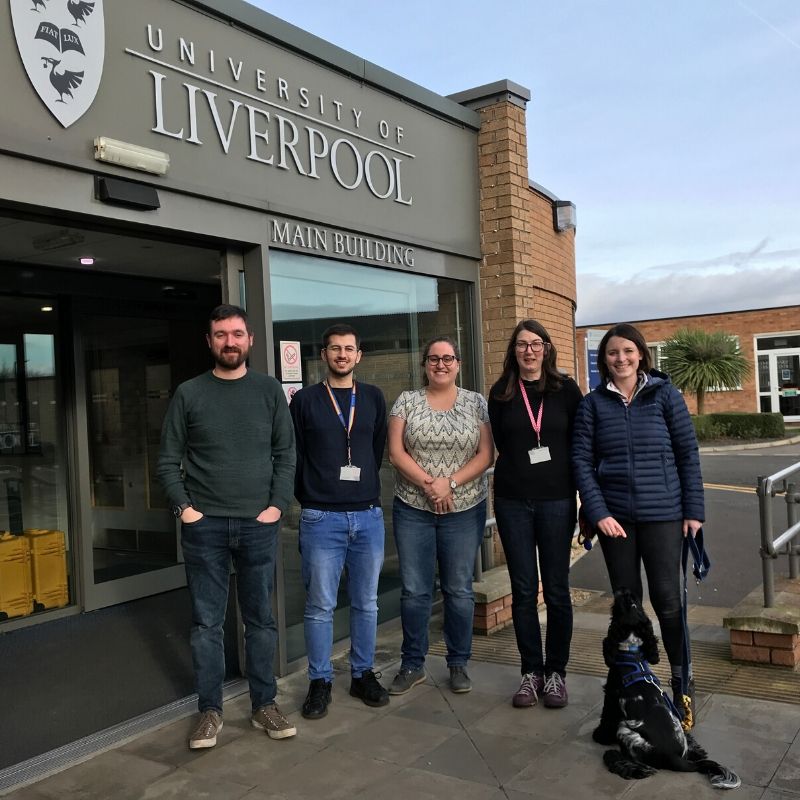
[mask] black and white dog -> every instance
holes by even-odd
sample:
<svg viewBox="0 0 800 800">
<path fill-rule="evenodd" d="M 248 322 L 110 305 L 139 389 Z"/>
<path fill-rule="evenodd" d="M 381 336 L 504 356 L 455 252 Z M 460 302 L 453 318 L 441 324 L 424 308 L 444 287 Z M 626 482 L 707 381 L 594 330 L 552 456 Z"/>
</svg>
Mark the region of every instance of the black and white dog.
<svg viewBox="0 0 800 800">
<path fill-rule="evenodd" d="M 626 589 L 615 593 L 608 633 L 603 643 L 604 659 L 609 669 L 605 690 L 605 699 L 600 723 L 593 733 L 593 739 L 602 745 L 618 744 L 619 750 L 607 750 L 604 754 L 604 762 L 610 771 L 626 779 L 639 779 L 649 777 L 659 768 L 682 772 L 697 772 L 707 775 L 715 788 L 734 789 L 742 783 L 736 774 L 708 758 L 706 751 L 695 742 L 692 736 L 685 733 L 674 705 L 661 688 L 649 665 L 659 662 L 658 642 L 651 623 L 636 596 Z"/>
</svg>

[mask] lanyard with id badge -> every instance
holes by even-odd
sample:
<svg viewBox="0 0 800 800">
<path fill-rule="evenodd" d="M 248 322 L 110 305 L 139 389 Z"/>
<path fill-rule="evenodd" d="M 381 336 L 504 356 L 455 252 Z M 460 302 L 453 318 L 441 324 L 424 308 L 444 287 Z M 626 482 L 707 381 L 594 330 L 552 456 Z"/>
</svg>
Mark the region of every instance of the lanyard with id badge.
<svg viewBox="0 0 800 800">
<path fill-rule="evenodd" d="M 345 431 L 347 439 L 347 465 L 340 467 L 340 480 L 344 481 L 359 482 L 361 470 L 360 467 L 352 465 L 351 456 L 351 444 L 350 433 L 354 423 L 356 400 L 356 383 L 354 379 L 350 397 L 349 419 L 347 423 L 336 399 L 326 379 L 324 383 L 327 390 L 335 411 Z"/>
<path fill-rule="evenodd" d="M 519 386 L 532 427 L 536 435 L 536 446 L 528 451 L 529 460 L 531 464 L 547 462 L 551 460 L 549 449 L 547 446 L 541 447 L 541 431 L 543 412 L 543 405 L 544 397 L 542 397 L 537 414 L 535 419 L 532 411 L 525 387 L 521 379 L 519 379 Z"/>
</svg>

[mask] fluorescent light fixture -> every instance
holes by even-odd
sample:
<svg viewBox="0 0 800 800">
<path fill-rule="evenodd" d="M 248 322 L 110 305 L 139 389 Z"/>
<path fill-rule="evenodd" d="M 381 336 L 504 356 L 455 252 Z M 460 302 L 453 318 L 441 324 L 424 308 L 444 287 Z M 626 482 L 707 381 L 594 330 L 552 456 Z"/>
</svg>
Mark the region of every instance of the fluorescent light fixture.
<svg viewBox="0 0 800 800">
<path fill-rule="evenodd" d="M 96 260 L 92 257 L 81 257 L 80 260 L 80 264 L 86 266 L 90 266 L 94 264 Z"/>
<path fill-rule="evenodd" d="M 51 312 L 53 311 L 53 307 L 51 306 L 45 306 L 41 307 L 41 309 L 42 312 Z"/>
<path fill-rule="evenodd" d="M 97 160 L 123 167 L 139 170 L 158 175 L 163 175 L 167 172 L 170 162 L 169 155 L 163 152 L 143 147 L 133 144 L 101 136 L 94 139 L 94 155 Z"/>
<path fill-rule="evenodd" d="M 563 232 L 567 230 L 576 228 L 576 208 L 575 204 L 569 201 L 559 201 L 554 201 L 553 208 L 553 219 L 554 229 L 558 232 Z"/>
</svg>

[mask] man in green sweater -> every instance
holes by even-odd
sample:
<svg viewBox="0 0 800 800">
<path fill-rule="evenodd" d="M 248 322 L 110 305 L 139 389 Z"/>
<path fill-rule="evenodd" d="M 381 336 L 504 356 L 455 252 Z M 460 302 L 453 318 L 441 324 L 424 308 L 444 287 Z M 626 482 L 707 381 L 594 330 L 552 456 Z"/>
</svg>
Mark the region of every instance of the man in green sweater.
<svg viewBox="0 0 800 800">
<path fill-rule="evenodd" d="M 280 384 L 272 377 L 248 370 L 246 362 L 254 338 L 243 308 L 222 304 L 211 312 L 207 341 L 215 363 L 212 370 L 181 384 L 173 396 L 163 424 L 158 474 L 176 516 L 181 520 L 181 541 L 192 607 L 191 645 L 200 720 L 189 741 L 190 749 L 213 747 L 222 728 L 222 688 L 225 672 L 223 635 L 231 558 L 236 569 L 239 604 L 245 628 L 246 667 L 252 707 L 251 723 L 276 740 L 296 735 L 296 731 L 275 704 L 276 688 L 273 666 L 277 629 L 270 609 L 280 519 L 292 499 L 295 465 L 295 448 L 292 422 Z"/>
</svg>

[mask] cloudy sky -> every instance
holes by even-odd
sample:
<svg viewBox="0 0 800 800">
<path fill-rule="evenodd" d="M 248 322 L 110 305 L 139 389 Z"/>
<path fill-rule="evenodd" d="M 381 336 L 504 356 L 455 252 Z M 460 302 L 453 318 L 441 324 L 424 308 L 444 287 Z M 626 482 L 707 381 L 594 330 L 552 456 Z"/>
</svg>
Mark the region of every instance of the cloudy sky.
<svg viewBox="0 0 800 800">
<path fill-rule="evenodd" d="M 798 0 L 512 0 L 478 3 L 471 0 L 407 0 L 399 4 L 371 0 L 250 0 L 256 6 L 425 87 L 444 95 L 507 78 L 532 90 L 527 115 L 530 178 L 577 206 L 578 323 L 587 324 L 800 303 L 800 4 Z"/>
</svg>

